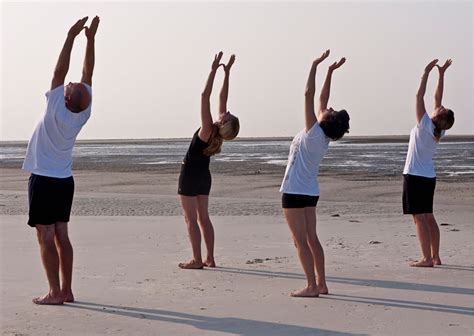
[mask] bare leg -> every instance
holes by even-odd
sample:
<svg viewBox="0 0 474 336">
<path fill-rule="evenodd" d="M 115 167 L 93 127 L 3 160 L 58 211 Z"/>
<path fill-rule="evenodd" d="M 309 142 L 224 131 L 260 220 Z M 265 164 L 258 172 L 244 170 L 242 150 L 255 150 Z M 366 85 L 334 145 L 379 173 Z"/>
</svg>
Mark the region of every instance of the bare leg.
<svg viewBox="0 0 474 336">
<path fill-rule="evenodd" d="M 61 292 L 63 296 L 65 302 L 74 302 L 74 297 L 72 291 L 72 282 L 73 260 L 73 249 L 68 236 L 68 227 L 67 223 L 63 222 L 57 222 L 55 225 L 55 241 L 56 247 L 59 253 L 60 267 L 62 284 L 61 287 Z"/>
<path fill-rule="evenodd" d="M 193 254 L 193 258 L 191 261 L 184 263 L 180 263 L 179 267 L 186 269 L 202 269 L 203 265 L 201 253 L 201 235 L 197 221 L 197 197 L 186 196 L 180 195 L 180 197 L 184 213 L 185 219 L 187 225 L 189 238 L 191 243 Z"/>
<path fill-rule="evenodd" d="M 36 225 L 38 240 L 40 247 L 42 262 L 47 276 L 49 287 L 49 293 L 41 297 L 34 298 L 33 302 L 37 304 L 51 304 L 55 305 L 59 304 L 63 304 L 63 299 L 60 288 L 59 271 L 59 259 L 54 240 L 54 225 Z"/>
<path fill-rule="evenodd" d="M 308 207 L 304 209 L 305 213 L 306 226 L 307 234 L 307 240 L 314 260 L 317 276 L 317 284 L 320 294 L 328 294 L 328 290 L 326 282 L 325 273 L 325 261 L 324 252 L 321 244 L 318 238 L 316 231 L 316 207 Z"/>
<path fill-rule="evenodd" d="M 307 234 L 304 209 L 283 209 L 284 211 L 285 217 L 291 232 L 298 251 L 299 258 L 307 279 L 307 287 L 301 290 L 297 291 L 291 293 L 291 296 L 300 297 L 317 297 L 319 293 L 315 277 L 313 257 L 307 241 Z"/>
<path fill-rule="evenodd" d="M 432 213 L 430 214 L 426 214 L 426 217 L 428 222 L 428 226 L 430 238 L 431 248 L 431 253 L 434 265 L 441 265 L 441 261 L 439 256 L 440 238 L 440 231 L 434 215 Z"/>
<path fill-rule="evenodd" d="M 412 262 L 409 266 L 420 267 L 433 267 L 433 261 L 431 256 L 430 237 L 428 226 L 428 222 L 425 214 L 417 214 L 413 215 L 416 226 L 417 234 L 420 244 L 423 259 L 416 262 Z"/>
<path fill-rule="evenodd" d="M 198 222 L 201 228 L 205 243 L 207 251 L 206 261 L 204 261 L 204 265 L 210 267 L 216 267 L 214 256 L 214 244 L 215 238 L 213 226 L 209 216 L 208 210 L 208 206 L 209 196 L 205 195 L 197 195 L 198 211 Z"/>
</svg>

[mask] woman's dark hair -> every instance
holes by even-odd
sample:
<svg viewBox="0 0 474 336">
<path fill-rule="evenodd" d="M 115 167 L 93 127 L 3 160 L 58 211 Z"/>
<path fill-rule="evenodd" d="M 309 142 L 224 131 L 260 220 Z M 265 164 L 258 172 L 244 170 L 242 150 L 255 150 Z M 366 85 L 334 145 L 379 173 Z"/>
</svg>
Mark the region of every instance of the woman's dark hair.
<svg viewBox="0 0 474 336">
<path fill-rule="evenodd" d="M 443 113 L 436 115 L 432 120 L 435 126 L 433 133 L 434 136 L 437 142 L 440 140 L 442 131 L 445 130 L 449 129 L 453 126 L 454 122 L 454 113 L 451 109 L 446 109 Z"/>
<path fill-rule="evenodd" d="M 333 140 L 338 140 L 343 137 L 344 134 L 349 132 L 349 122 L 350 118 L 346 110 L 342 110 L 334 113 L 327 113 L 322 120 L 318 123 L 323 130 L 326 136 Z"/>
</svg>

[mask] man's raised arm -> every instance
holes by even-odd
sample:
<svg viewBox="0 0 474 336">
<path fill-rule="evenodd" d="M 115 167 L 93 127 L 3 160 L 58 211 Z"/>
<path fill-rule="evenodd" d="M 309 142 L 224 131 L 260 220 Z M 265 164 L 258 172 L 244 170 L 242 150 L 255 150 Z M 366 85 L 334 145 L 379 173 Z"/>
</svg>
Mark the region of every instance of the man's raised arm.
<svg viewBox="0 0 474 336">
<path fill-rule="evenodd" d="M 69 70 L 70 58 L 71 53 L 75 37 L 84 29 L 84 25 L 88 18 L 89 17 L 84 17 L 76 22 L 70 29 L 68 33 L 67 37 L 60 54 L 55 68 L 53 77 L 51 85 L 51 90 L 52 90 L 63 84 L 68 71 Z"/>
<path fill-rule="evenodd" d="M 87 43 L 82 74 L 81 82 L 92 86 L 92 77 L 94 68 L 95 60 L 95 36 L 100 20 L 99 16 L 95 16 L 91 23 L 89 27 L 85 27 L 85 34 L 87 38 Z"/>
</svg>

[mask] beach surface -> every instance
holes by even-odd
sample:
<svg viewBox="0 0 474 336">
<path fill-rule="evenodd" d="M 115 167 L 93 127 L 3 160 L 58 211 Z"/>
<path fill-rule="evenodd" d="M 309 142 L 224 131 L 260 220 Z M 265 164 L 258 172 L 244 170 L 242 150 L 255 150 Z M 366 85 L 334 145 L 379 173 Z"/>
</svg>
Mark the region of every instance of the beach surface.
<svg viewBox="0 0 474 336">
<path fill-rule="evenodd" d="M 318 233 L 326 254 L 326 270 L 330 294 L 314 299 L 291 298 L 288 293 L 305 286 L 305 278 L 281 210 L 279 189 L 284 167 L 268 171 L 253 167 L 235 171 L 214 165 L 210 212 L 216 233 L 216 269 L 180 270 L 177 264 L 190 258 L 191 250 L 176 190 L 178 176 L 175 168 L 140 171 L 109 170 L 81 167 L 75 171 L 76 190 L 70 227 L 70 234 L 75 251 L 73 287 L 77 302 L 60 306 L 36 306 L 30 300 L 47 292 L 47 282 L 40 260 L 35 231 L 27 226 L 27 173 L 15 168 L 0 168 L 0 283 L 1 335 L 363 335 L 472 335 L 474 331 L 474 178 L 444 178 L 438 180 L 435 198 L 435 214 L 441 229 L 441 257 L 444 265 L 430 269 L 410 268 L 407 263 L 419 257 L 419 247 L 411 217 L 401 215 L 402 177 L 323 174 L 320 178 L 321 196 L 317 211 Z"/>
</svg>

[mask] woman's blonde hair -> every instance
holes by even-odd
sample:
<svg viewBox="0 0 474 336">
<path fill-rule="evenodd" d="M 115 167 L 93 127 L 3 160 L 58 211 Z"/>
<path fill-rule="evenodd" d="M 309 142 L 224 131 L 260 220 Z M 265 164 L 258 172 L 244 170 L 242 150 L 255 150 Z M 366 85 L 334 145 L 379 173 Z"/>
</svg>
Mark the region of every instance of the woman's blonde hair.
<svg viewBox="0 0 474 336">
<path fill-rule="evenodd" d="M 204 155 L 211 156 L 220 153 L 223 142 L 223 140 L 232 140 L 238 135 L 240 128 L 240 124 L 238 118 L 232 115 L 228 121 L 221 125 L 214 124 L 214 128 L 213 133 L 210 138 L 208 147 L 204 151 Z"/>
<path fill-rule="evenodd" d="M 437 142 L 440 140 L 442 131 L 445 130 L 449 129 L 453 126 L 454 122 L 454 113 L 452 110 L 448 109 L 446 111 L 442 113 L 435 116 L 432 120 L 435 126 L 433 133 L 434 136 Z"/>
</svg>

